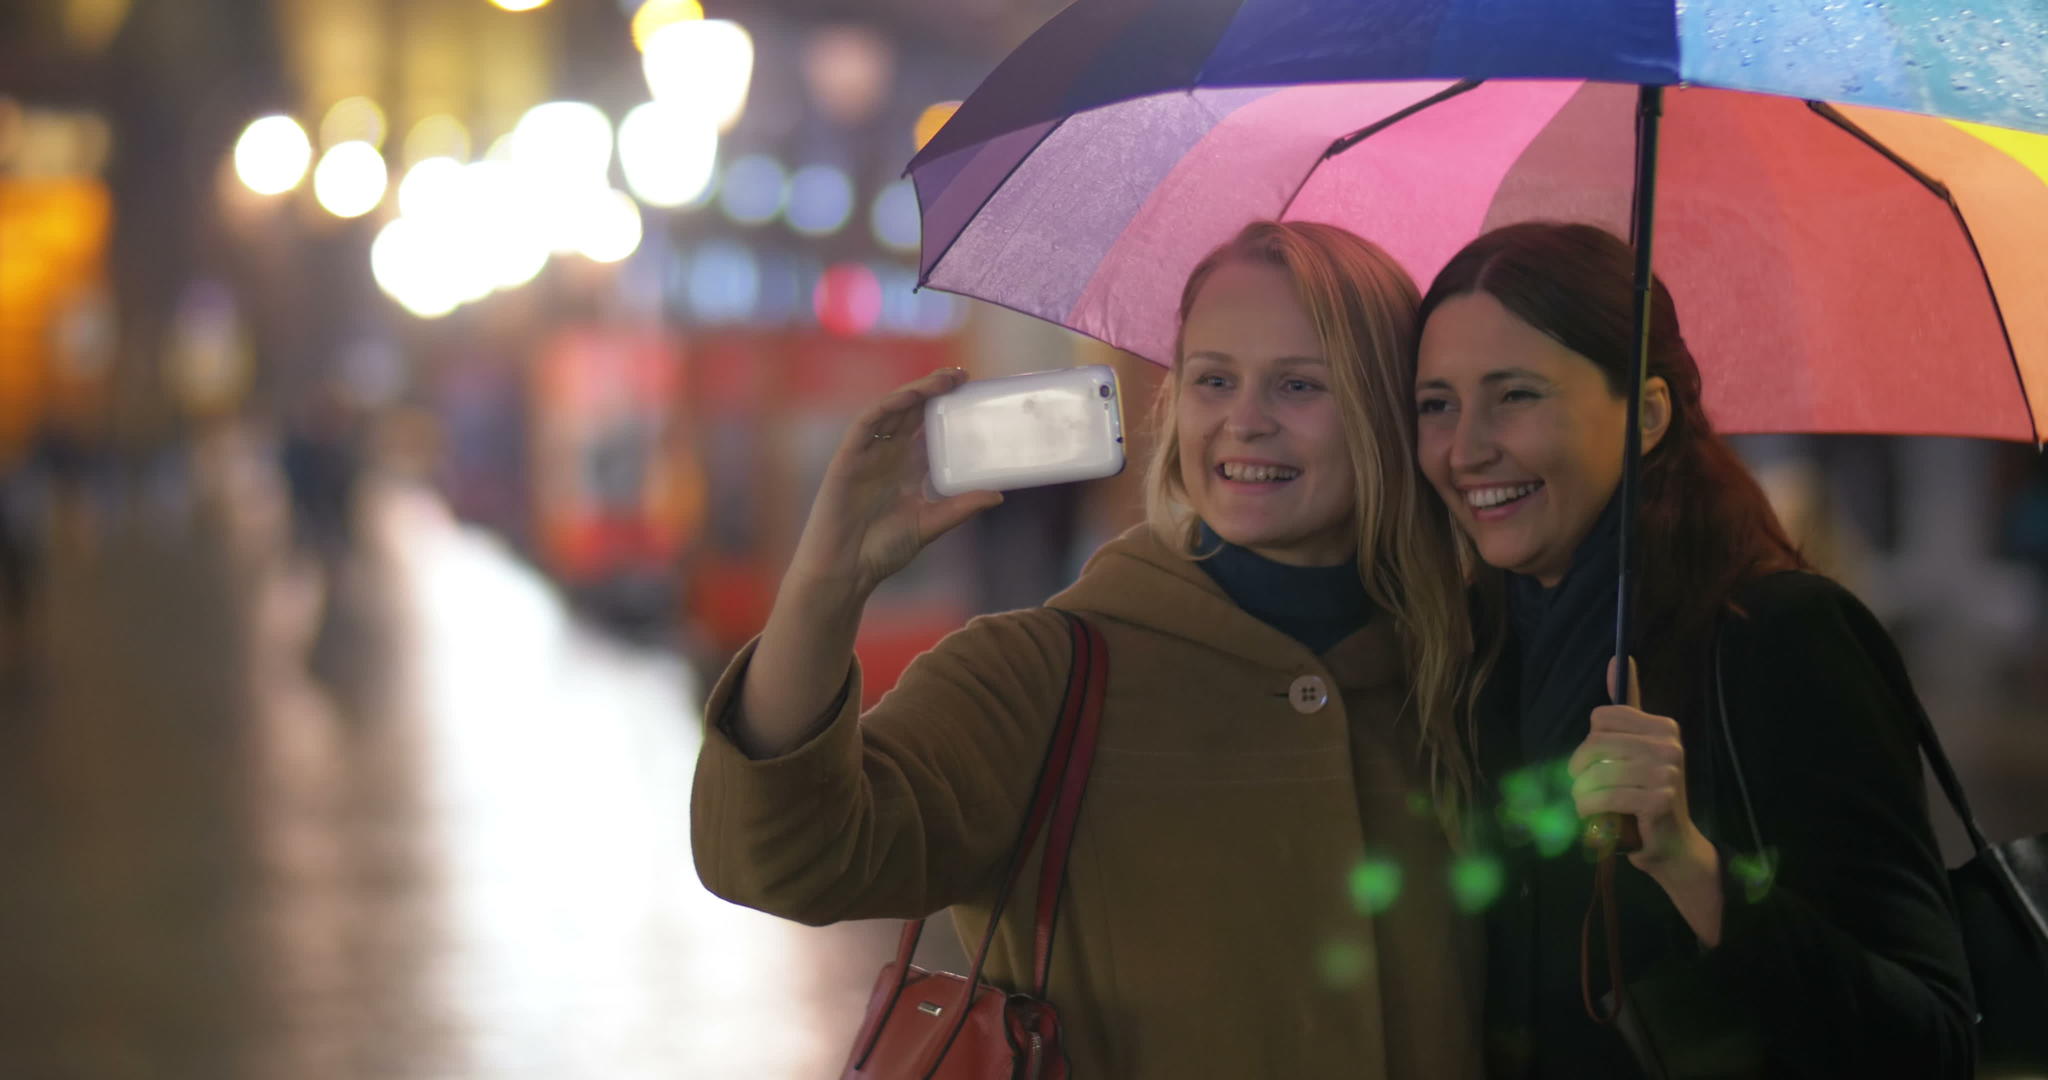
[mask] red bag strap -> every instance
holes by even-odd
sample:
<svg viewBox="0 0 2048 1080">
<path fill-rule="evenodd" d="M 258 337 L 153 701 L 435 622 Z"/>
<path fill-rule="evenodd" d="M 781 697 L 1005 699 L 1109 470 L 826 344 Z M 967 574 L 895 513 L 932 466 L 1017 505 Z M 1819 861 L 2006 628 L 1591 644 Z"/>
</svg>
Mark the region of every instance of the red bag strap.
<svg viewBox="0 0 2048 1080">
<path fill-rule="evenodd" d="M 1072 659 L 1060 715 L 1034 785 L 1027 814 L 1009 858 L 1003 886 L 991 910 L 989 921 L 954 1009 L 955 1027 L 940 1044 L 940 1059 L 963 1023 L 1004 911 L 1035 841 L 1049 819 L 1055 822 L 1041 869 L 1038 911 L 1035 922 L 1037 996 L 1043 997 L 1058 898 L 1082 792 L 1085 788 L 1106 691 L 1108 653 L 1098 631 L 1081 616 L 1061 610 L 1070 631 Z M 927 920 L 908 920 L 900 934 L 895 963 L 897 981 L 890 1004 L 900 995 Z M 867 1061 L 885 1025 L 878 1023 L 862 1050 L 855 1068 Z"/>
<path fill-rule="evenodd" d="M 1103 710 L 1108 672 L 1107 648 L 1099 633 L 1077 618 L 1075 622 L 1085 628 L 1090 660 L 1077 729 L 1072 742 L 1042 865 L 1035 917 L 1034 948 L 1034 997 L 1045 998 L 1049 981 L 1053 938 L 1057 922 L 1058 902 L 1064 887 L 1068 858 L 1082 799 L 1090 776 Z"/>
</svg>

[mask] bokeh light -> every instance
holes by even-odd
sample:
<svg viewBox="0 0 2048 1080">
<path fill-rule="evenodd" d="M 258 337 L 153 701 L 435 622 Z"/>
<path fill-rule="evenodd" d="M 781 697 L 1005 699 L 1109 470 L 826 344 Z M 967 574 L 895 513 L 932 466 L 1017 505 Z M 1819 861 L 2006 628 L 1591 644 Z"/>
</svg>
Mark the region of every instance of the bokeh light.
<svg viewBox="0 0 2048 1080">
<path fill-rule="evenodd" d="M 800 168 L 790 180 L 787 216 L 790 226 L 798 232 L 810 236 L 825 236 L 839 231 L 851 216 L 853 197 L 851 181 L 843 170 L 831 165 L 815 164 Z"/>
<path fill-rule="evenodd" d="M 1354 940 L 1340 940 L 1327 943 L 1318 951 L 1319 974 L 1326 986 L 1338 989 L 1355 986 L 1371 976 L 1375 967 L 1374 954 L 1366 944 Z"/>
<path fill-rule="evenodd" d="M 448 157 L 460 161 L 468 160 L 472 151 L 471 135 L 466 125 L 455 117 L 444 113 L 430 115 L 417 121 L 406 134 L 401 148 L 401 160 L 404 165 L 409 166 L 433 157 Z"/>
<path fill-rule="evenodd" d="M 462 165 L 448 158 L 431 158 L 409 170 L 398 191 L 400 216 L 385 227 L 372 246 L 372 272 L 381 288 L 409 311 L 426 318 L 441 316 L 464 303 L 481 300 L 496 291 L 516 288 L 532 281 L 546 266 L 553 242 L 561 232 L 588 239 L 587 211 L 573 205 L 566 207 L 548 201 L 513 162 L 488 160 Z M 608 188 L 591 188 L 590 196 L 605 196 Z"/>
<path fill-rule="evenodd" d="M 1354 910 L 1363 915 L 1377 915 L 1391 908 L 1400 896 L 1403 882 L 1402 869 L 1396 862 L 1380 857 L 1369 857 L 1351 869 L 1347 883 Z"/>
<path fill-rule="evenodd" d="M 957 101 L 947 101 L 933 104 L 922 111 L 914 125 L 913 132 L 914 149 L 921 150 L 956 113 L 961 103 Z"/>
<path fill-rule="evenodd" d="M 578 101 L 555 101 L 532 107 L 520 119 L 511 134 L 510 152 L 512 161 L 538 185 L 556 197 L 572 196 L 587 187 L 605 187 L 613 146 L 613 131 L 608 117 L 594 105 Z"/>
<path fill-rule="evenodd" d="M 718 242 L 704 245 L 691 261 L 686 280 L 686 296 L 690 310 L 700 320 L 713 323 L 742 321 L 753 316 L 761 298 L 762 276 L 759 262 L 749 249 L 735 244 Z"/>
<path fill-rule="evenodd" d="M 643 238 L 643 225 L 639 207 L 628 194 L 608 189 L 584 201 L 578 208 L 576 251 L 598 263 L 615 263 L 628 257 L 638 248 Z"/>
<path fill-rule="evenodd" d="M 490 0 L 494 5 L 509 12 L 522 12 L 534 10 L 546 5 L 550 0 Z"/>
<path fill-rule="evenodd" d="M 919 249 L 921 234 L 920 212 L 913 183 L 908 180 L 896 180 L 885 186 L 874 200 L 870 214 L 870 225 L 876 241 L 886 248 L 901 252 L 915 252 Z"/>
<path fill-rule="evenodd" d="M 1482 912 L 1498 901 L 1505 885 L 1505 870 L 1499 859 L 1490 855 L 1474 853 L 1458 857 L 1450 867 L 1449 880 L 1452 898 L 1459 910 L 1469 914 Z"/>
<path fill-rule="evenodd" d="M 644 51 L 653 34 L 663 28 L 678 23 L 702 20 L 705 16 L 700 0 L 646 0 L 633 16 L 630 26 L 632 39 L 637 49 Z"/>
<path fill-rule="evenodd" d="M 1501 782 L 1502 802 L 1498 814 L 1504 839 L 1511 844 L 1533 844 L 1544 857 L 1555 857 L 1572 850 L 1581 831 L 1574 799 L 1568 758 L 1522 768 L 1504 776 Z"/>
<path fill-rule="evenodd" d="M 263 117 L 250 123 L 236 142 L 234 158 L 237 176 L 250 190 L 262 195 L 277 195 L 295 188 L 304 177 L 312 157 L 312 146 L 303 127 L 291 117 L 280 114 Z"/>
<path fill-rule="evenodd" d="M 1776 876 L 1779 859 L 1779 854 L 1774 848 L 1760 853 L 1731 855 L 1729 859 L 1729 872 L 1731 877 L 1742 884 L 1746 901 L 1753 903 L 1763 900 L 1770 892 Z"/>
<path fill-rule="evenodd" d="M 385 224 L 372 243 L 370 253 L 372 275 L 381 289 L 412 314 L 424 318 L 436 318 L 452 312 L 463 299 L 426 227 L 420 223 L 400 216 Z"/>
<path fill-rule="evenodd" d="M 964 321 L 968 306 L 954 295 L 931 289 L 918 289 L 916 271 L 900 266 L 879 264 L 872 267 L 880 284 L 882 295 L 882 313 L 876 329 L 881 332 L 931 338 L 941 337 L 956 331 Z"/>
<path fill-rule="evenodd" d="M 703 20 L 673 22 L 651 33 L 643 49 L 643 72 L 654 99 L 674 103 L 725 131 L 737 123 L 745 108 L 754 62 L 754 46 L 750 35 L 739 24 L 726 20 Z"/>
<path fill-rule="evenodd" d="M 769 324 L 790 324 L 816 320 L 816 291 L 825 269 L 817 259 L 798 253 L 770 257 L 762 259 L 759 297 L 756 310 L 756 319 Z"/>
<path fill-rule="evenodd" d="M 694 117 L 689 111 L 668 103 L 648 102 L 631 109 L 619 125 L 618 147 L 622 170 L 629 188 L 642 202 L 655 207 L 675 207 L 697 201 L 708 193 L 715 171 L 719 139 L 716 128 Z"/>
<path fill-rule="evenodd" d="M 457 272 L 464 283 L 467 299 L 480 299 L 496 289 L 512 289 L 533 279 L 545 266 L 558 232 L 572 232 L 574 217 L 546 198 L 512 162 L 485 160 L 464 166 L 457 204 L 431 220 L 445 244 L 461 261 Z"/>
<path fill-rule="evenodd" d="M 748 225 L 765 224 L 781 212 L 787 199 L 788 179 L 782 165 L 773 158 L 765 155 L 748 155 L 733 162 L 726 170 L 720 185 L 719 201 L 724 212 L 735 222 Z"/>
<path fill-rule="evenodd" d="M 1574 807 L 1568 800 L 1562 803 L 1554 801 L 1544 805 L 1525 819 L 1528 833 L 1540 853 L 1546 857 L 1556 857 L 1571 850 L 1581 833 L 1581 823 Z"/>
<path fill-rule="evenodd" d="M 324 115 L 319 126 L 320 145 L 329 148 L 348 142 L 365 142 L 374 147 L 382 147 L 387 134 L 387 124 L 384 112 L 376 102 L 366 97 L 356 96 L 337 101 Z"/>
<path fill-rule="evenodd" d="M 848 24 L 823 27 L 813 33 L 803 52 L 802 75 L 817 109 L 838 123 L 850 126 L 862 125 L 874 115 L 886 99 L 895 75 L 895 52 L 888 39 L 866 26 Z"/>
<path fill-rule="evenodd" d="M 383 159 L 374 146 L 366 142 L 352 141 L 336 145 L 323 155 L 314 173 L 314 192 L 321 206 L 337 217 L 354 218 L 367 213 L 381 202 L 388 185 L 388 173 Z"/>
<path fill-rule="evenodd" d="M 926 288 L 913 294 L 916 304 L 914 316 L 909 331 L 914 334 L 927 337 L 941 337 L 959 330 L 966 320 L 968 307 L 959 297 Z"/>
<path fill-rule="evenodd" d="M 856 336 L 870 333 L 876 328 L 882 310 L 882 292 L 876 274 L 866 266 L 856 263 L 842 263 L 830 267 L 819 277 L 813 292 L 814 311 L 820 326 L 829 332 L 843 336 Z"/>
<path fill-rule="evenodd" d="M 429 219 L 454 213 L 461 200 L 464 182 L 464 166 L 452 157 L 429 157 L 413 165 L 401 180 L 397 192 L 397 205 L 402 215 L 416 219 Z"/>
</svg>

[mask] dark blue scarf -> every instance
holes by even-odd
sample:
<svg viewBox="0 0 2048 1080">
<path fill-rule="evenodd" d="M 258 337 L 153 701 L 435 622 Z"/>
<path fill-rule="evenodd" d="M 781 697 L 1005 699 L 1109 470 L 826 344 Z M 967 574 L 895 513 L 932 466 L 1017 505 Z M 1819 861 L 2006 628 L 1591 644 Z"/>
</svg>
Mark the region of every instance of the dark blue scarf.
<svg viewBox="0 0 2048 1080">
<path fill-rule="evenodd" d="M 1354 562 L 1324 567 L 1303 567 L 1279 563 L 1225 541 L 1203 522 L 1196 553 L 1207 555 L 1199 564 L 1238 606 L 1319 654 L 1367 625 L 1374 611 Z"/>
</svg>

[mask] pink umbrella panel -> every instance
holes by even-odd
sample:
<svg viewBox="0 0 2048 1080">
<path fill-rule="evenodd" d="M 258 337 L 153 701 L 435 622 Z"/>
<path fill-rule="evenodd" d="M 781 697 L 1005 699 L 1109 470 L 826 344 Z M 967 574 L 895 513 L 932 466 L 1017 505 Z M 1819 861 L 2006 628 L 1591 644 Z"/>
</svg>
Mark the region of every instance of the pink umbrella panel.
<svg viewBox="0 0 2048 1080">
<path fill-rule="evenodd" d="M 1705 370 L 1709 408 L 1722 430 L 1958 435 L 2035 442 L 2048 426 L 2048 138 L 1895 112 L 1712 89 L 1666 91 L 1656 203 L 1656 268 L 1673 290 L 1689 343 Z M 1076 114 L 1048 130 L 927 272 L 926 283 L 1055 321 L 1163 364 L 1170 360 L 1180 288 L 1196 260 L 1252 219 L 1275 218 L 1338 223 L 1388 248 L 1424 286 L 1460 245 L 1490 227 L 1531 219 L 1593 222 L 1627 236 L 1635 177 L 1635 86 L 1570 81 L 1346 83 L 1165 93 Z M 1337 140 L 1363 131 L 1353 146 L 1325 156 Z M 971 154 L 1002 152 L 1001 139 Z"/>
</svg>

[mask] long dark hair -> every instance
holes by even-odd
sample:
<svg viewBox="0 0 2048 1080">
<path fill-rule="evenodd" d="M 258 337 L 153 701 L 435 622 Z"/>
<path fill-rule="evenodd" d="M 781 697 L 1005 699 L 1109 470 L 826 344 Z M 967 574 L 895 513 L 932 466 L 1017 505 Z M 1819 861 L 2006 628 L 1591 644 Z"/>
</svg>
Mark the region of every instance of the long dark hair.
<svg viewBox="0 0 2048 1080">
<path fill-rule="evenodd" d="M 1654 280 L 1648 375 L 1666 380 L 1672 415 L 1661 441 L 1642 459 L 1638 550 L 1654 557 L 1638 560 L 1638 643 L 1655 643 L 1655 653 L 1641 658 L 1645 688 L 1652 687 L 1652 669 L 1659 669 L 1665 691 L 1690 695 L 1696 687 L 1697 661 L 1736 585 L 1764 574 L 1806 565 L 1753 476 L 1713 427 L 1703 407 L 1701 373 L 1681 333 L 1676 307 L 1662 280 Z M 1424 323 L 1441 303 L 1456 296 L 1485 292 L 1520 319 L 1597 365 L 1616 398 L 1627 394 L 1635 353 L 1633 248 L 1604 229 L 1581 224 L 1523 223 L 1492 230 L 1463 247 L 1439 273 L 1420 305 L 1419 321 Z"/>
</svg>

